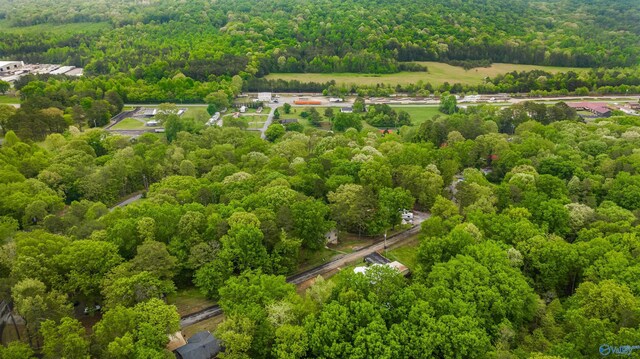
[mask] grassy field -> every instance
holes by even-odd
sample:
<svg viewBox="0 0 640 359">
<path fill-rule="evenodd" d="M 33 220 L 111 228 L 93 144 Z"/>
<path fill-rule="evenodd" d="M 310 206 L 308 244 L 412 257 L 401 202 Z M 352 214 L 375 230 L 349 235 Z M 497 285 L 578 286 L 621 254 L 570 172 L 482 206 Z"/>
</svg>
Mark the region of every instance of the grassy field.
<svg viewBox="0 0 640 359">
<path fill-rule="evenodd" d="M 143 122 L 130 118 L 126 118 L 118 123 L 110 129 L 117 130 L 142 130 L 150 128 L 146 126 Z"/>
<path fill-rule="evenodd" d="M 320 127 L 315 127 L 310 124 L 308 118 L 303 118 L 299 115 L 303 112 L 307 111 L 310 107 L 296 107 L 292 108 L 290 114 L 285 114 L 283 109 L 280 110 L 280 119 L 297 119 L 299 123 L 306 127 L 319 129 L 324 130 L 330 130 L 331 128 L 330 117 L 326 117 L 324 114 L 327 107 L 313 106 L 319 113 L 320 115 L 321 124 Z M 334 114 L 339 112 L 340 108 L 330 107 L 334 110 Z"/>
<path fill-rule="evenodd" d="M 298 258 L 298 270 L 303 271 L 314 267 L 327 262 L 334 256 L 337 254 L 336 252 L 323 247 L 320 249 L 315 251 L 309 250 L 304 248 L 300 250 L 300 254 Z"/>
<path fill-rule="evenodd" d="M 187 110 L 183 116 L 185 117 L 189 117 L 193 118 L 197 120 L 204 121 L 209 120 L 210 116 L 206 110 L 208 106 L 189 106 L 184 108 L 188 109 Z M 179 104 L 177 108 L 180 108 Z"/>
<path fill-rule="evenodd" d="M 224 320 L 224 316 L 218 316 L 216 317 L 210 318 L 190 326 L 184 327 L 181 330 L 183 335 L 188 338 L 197 333 L 201 331 L 209 331 L 213 334 L 220 323 Z"/>
<path fill-rule="evenodd" d="M 174 294 L 167 297 L 167 302 L 176 306 L 179 314 L 182 316 L 197 312 L 207 307 L 214 305 L 215 303 L 206 298 L 198 289 L 194 288 L 180 289 Z"/>
<path fill-rule="evenodd" d="M 418 62 L 428 67 L 429 72 L 403 72 L 392 74 L 368 74 L 346 73 L 329 73 L 325 74 L 311 73 L 300 74 L 296 73 L 273 73 L 266 76 L 267 79 L 299 80 L 305 82 L 318 82 L 322 83 L 334 80 L 340 84 L 373 85 L 379 84 L 404 85 L 419 82 L 417 81 L 429 82 L 433 85 L 439 85 L 445 82 L 474 85 L 482 83 L 484 78 L 491 77 L 513 71 L 527 71 L 539 69 L 554 73 L 572 71 L 583 71 L 587 69 L 543 66 L 496 63 L 487 68 L 477 68 L 468 70 L 442 63 L 432 62 Z"/>
<path fill-rule="evenodd" d="M 447 116 L 440 112 L 437 107 L 429 107 L 395 106 L 391 106 L 395 111 L 401 110 L 406 112 L 410 115 L 413 126 L 418 126 L 427 120 L 432 119 L 436 115 Z"/>
<path fill-rule="evenodd" d="M 386 257 L 393 261 L 397 261 L 403 264 L 413 271 L 416 267 L 417 259 L 417 248 L 419 244 L 418 237 L 417 235 L 409 241 L 400 247 L 387 251 Z"/>
<path fill-rule="evenodd" d="M 260 129 L 264 127 L 264 123 L 267 121 L 248 121 L 249 125 L 248 128 L 251 129 Z"/>
<path fill-rule="evenodd" d="M 0 104 L 18 104 L 20 103 L 20 99 L 21 98 L 12 96 L 6 95 L 0 95 Z"/>
<path fill-rule="evenodd" d="M 44 24 L 22 27 L 11 27 L 9 20 L 0 20 L 0 32 L 7 34 L 14 34 L 18 35 L 22 34 L 41 33 L 53 33 L 57 34 L 72 33 L 88 33 L 97 32 L 112 27 L 108 22 L 94 23 L 75 23 L 56 25 L 48 24 Z"/>
</svg>

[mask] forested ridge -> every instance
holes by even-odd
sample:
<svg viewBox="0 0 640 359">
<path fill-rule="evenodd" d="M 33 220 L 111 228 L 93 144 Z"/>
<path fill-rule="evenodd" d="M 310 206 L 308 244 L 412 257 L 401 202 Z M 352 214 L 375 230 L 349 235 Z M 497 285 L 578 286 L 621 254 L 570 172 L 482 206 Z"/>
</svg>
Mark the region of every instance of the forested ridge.
<svg viewBox="0 0 640 359">
<path fill-rule="evenodd" d="M 640 33 L 640 5 L 634 0 L 612 1 L 551 0 L 535 2 L 526 0 L 419 1 L 339 1 L 327 0 L 308 2 L 288 0 L 266 1 L 135 1 L 69 1 L 37 0 L 15 1 L 2 0 L 0 10 L 6 26 L 21 27 L 40 24 L 52 25 L 80 22 L 105 22 L 110 26 L 99 31 L 83 32 L 49 32 L 45 31 L 2 34 L 1 57 L 20 57 L 32 62 L 60 62 L 86 67 L 88 74 L 104 74 L 153 69 L 165 77 L 175 69 L 196 80 L 205 80 L 211 75 L 232 75 L 245 73 L 260 76 L 270 72 L 356 72 L 385 73 L 398 71 L 401 61 L 465 61 L 469 60 L 546 65 L 590 67 L 637 66 L 640 47 L 636 38 Z"/>
</svg>

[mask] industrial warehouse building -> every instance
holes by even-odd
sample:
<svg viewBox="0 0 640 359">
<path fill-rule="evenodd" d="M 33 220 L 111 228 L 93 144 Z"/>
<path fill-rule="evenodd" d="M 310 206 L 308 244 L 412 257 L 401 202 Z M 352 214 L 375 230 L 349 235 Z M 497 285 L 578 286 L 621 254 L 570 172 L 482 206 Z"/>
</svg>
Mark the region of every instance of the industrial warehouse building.
<svg viewBox="0 0 640 359">
<path fill-rule="evenodd" d="M 272 99 L 272 93 L 270 92 L 262 92 L 258 94 L 258 101 L 263 102 L 270 102 Z"/>
<path fill-rule="evenodd" d="M 6 72 L 18 70 L 24 66 L 24 62 L 20 61 L 0 61 L 0 72 Z"/>
</svg>

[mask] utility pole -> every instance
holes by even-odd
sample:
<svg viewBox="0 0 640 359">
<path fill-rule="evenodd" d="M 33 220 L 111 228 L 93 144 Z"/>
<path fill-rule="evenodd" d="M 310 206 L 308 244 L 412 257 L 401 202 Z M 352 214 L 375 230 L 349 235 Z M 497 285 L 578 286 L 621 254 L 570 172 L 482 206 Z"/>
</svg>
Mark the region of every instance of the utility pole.
<svg viewBox="0 0 640 359">
<path fill-rule="evenodd" d="M 387 253 L 387 231 L 385 228 L 384 239 L 384 243 L 385 257 Z"/>
</svg>

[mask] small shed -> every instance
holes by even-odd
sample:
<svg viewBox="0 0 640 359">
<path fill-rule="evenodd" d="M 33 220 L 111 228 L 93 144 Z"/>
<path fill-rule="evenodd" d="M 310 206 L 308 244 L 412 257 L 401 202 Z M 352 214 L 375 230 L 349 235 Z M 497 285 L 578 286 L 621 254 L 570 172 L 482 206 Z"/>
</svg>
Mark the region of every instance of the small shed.
<svg viewBox="0 0 640 359">
<path fill-rule="evenodd" d="M 410 272 L 409 268 L 397 261 L 393 261 L 393 262 L 387 264 L 387 266 L 388 266 L 395 269 L 399 272 L 404 276 L 407 276 Z"/>
<path fill-rule="evenodd" d="M 239 109 L 240 113 L 245 113 L 247 111 L 247 107 L 243 105 L 243 107 L 242 105 Z"/>
<path fill-rule="evenodd" d="M 195 334 L 187 340 L 187 344 L 174 350 L 177 359 L 210 359 L 216 357 L 222 350 L 221 342 L 217 339 L 208 331 L 202 331 Z"/>
<path fill-rule="evenodd" d="M 166 347 L 167 350 L 172 351 L 187 344 L 187 343 L 182 334 L 180 331 L 177 332 L 173 334 L 168 334 L 169 342 Z"/>
<path fill-rule="evenodd" d="M 337 244 L 338 242 L 338 231 L 335 229 L 333 229 L 325 234 L 326 244 Z"/>
</svg>

